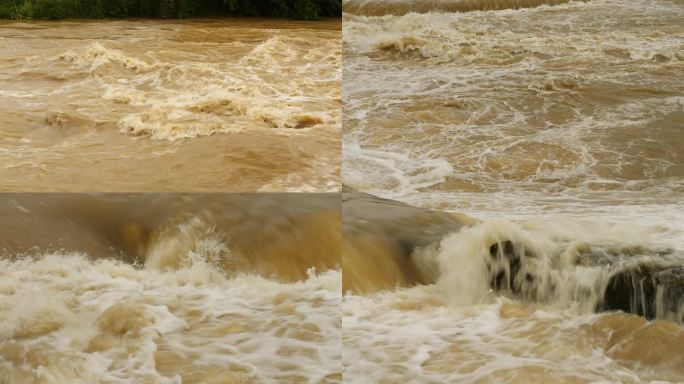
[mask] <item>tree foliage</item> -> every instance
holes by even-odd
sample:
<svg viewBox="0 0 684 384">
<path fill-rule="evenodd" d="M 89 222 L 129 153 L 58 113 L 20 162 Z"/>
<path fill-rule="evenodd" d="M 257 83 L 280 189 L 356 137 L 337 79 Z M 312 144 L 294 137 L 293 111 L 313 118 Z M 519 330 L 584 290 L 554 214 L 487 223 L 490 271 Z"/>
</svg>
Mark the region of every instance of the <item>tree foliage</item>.
<svg viewBox="0 0 684 384">
<path fill-rule="evenodd" d="M 173 17 L 184 18 L 218 16 L 254 16 L 281 17 L 310 20 L 318 19 L 324 17 L 339 17 L 341 13 L 341 0 L 172 0 L 173 6 L 171 13 L 163 7 L 162 0 L 0 0 L 0 18 L 21 19 L 100 18 L 153 17 Z"/>
</svg>

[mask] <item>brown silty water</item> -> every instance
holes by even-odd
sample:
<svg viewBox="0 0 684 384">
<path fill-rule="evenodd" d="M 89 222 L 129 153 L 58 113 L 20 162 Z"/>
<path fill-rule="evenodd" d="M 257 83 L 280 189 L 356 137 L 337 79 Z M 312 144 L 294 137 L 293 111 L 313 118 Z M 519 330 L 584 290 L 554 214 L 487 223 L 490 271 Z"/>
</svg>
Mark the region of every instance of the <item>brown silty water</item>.
<svg viewBox="0 0 684 384">
<path fill-rule="evenodd" d="M 343 197 L 343 352 L 345 382 L 412 383 L 454 382 L 459 383 L 518 383 L 541 382 L 580 383 L 608 382 L 612 383 L 683 382 L 684 366 L 684 252 L 664 248 L 657 242 L 648 242 L 644 229 L 624 225 L 616 227 L 594 222 L 579 223 L 554 217 L 539 221 L 481 220 L 464 215 L 425 209 L 364 194 L 350 193 Z"/>
<path fill-rule="evenodd" d="M 343 37 L 344 53 L 344 182 L 356 189 L 399 197 L 420 191 L 499 192 L 585 195 L 619 192 L 645 192 L 642 196 L 665 195 L 670 191 L 681 194 L 684 175 L 684 143 L 682 139 L 684 55 L 684 7 L 677 1 L 600 1 L 578 2 L 550 1 L 400 1 L 346 0 Z"/>
<path fill-rule="evenodd" d="M 310 382 L 341 383 L 340 306 L 341 288 L 339 195 L 313 194 L 258 194 L 236 195 L 194 194 L 99 194 L 6 194 L 0 202 L 0 346 L 0 382 L 7 384 L 85 382 L 214 383 Z"/>
<path fill-rule="evenodd" d="M 3 191 L 100 191 L 104 185 L 108 191 L 330 191 L 339 189 L 341 101 L 340 96 L 340 19 L 316 22 L 229 19 L 190 21 L 118 21 L 0 22 L 0 175 Z"/>
<path fill-rule="evenodd" d="M 345 382 L 474 383 L 616 383 L 683 382 L 684 308 L 684 204 L 684 114 L 684 8 L 681 1 L 655 0 L 538 1 L 534 0 L 345 0 L 343 19 L 343 143 L 343 182 L 353 190 L 372 193 L 395 201 L 350 195 L 344 202 L 343 283 L 343 324 Z"/>
</svg>

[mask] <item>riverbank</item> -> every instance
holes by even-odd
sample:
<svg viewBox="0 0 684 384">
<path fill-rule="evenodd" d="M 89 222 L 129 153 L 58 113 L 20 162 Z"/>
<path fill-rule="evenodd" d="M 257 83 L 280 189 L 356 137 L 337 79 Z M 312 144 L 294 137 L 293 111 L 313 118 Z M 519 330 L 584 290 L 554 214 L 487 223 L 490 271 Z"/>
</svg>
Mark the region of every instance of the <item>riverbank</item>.
<svg viewBox="0 0 684 384">
<path fill-rule="evenodd" d="M 336 0 L 251 1 L 243 0 L 93 0 L 1 0 L 0 5 L 0 19 L 25 20 L 54 20 L 72 18 L 101 19 L 110 18 L 180 18 L 245 16 L 250 17 L 275 17 L 308 20 L 315 20 L 328 17 L 341 17 L 341 2 Z"/>
</svg>

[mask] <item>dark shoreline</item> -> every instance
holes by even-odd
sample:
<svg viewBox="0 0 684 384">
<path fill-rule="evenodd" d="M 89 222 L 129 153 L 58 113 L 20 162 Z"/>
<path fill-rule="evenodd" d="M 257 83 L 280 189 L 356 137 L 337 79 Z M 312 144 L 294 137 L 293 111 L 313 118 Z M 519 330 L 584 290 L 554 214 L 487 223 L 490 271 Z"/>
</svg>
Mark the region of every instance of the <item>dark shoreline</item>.
<svg viewBox="0 0 684 384">
<path fill-rule="evenodd" d="M 270 17 L 295 20 L 319 20 L 331 17 L 340 19 L 342 7 L 341 0 L 233 0 L 227 1 L 217 0 L 27 0 L 0 0 L 0 19 L 13 20 L 48 20 L 79 19 L 125 19 L 129 18 L 178 19 L 188 19 L 212 17 Z"/>
<path fill-rule="evenodd" d="M 109 18 L 75 18 L 53 19 L 14 19 L 0 18 L 0 26 L 12 24 L 55 23 L 99 23 L 122 22 L 141 23 L 148 22 L 153 23 L 184 24 L 197 22 L 208 23 L 216 23 L 219 27 L 225 23 L 239 23 L 246 28 L 251 27 L 258 28 L 265 23 L 282 23 L 284 29 L 294 29 L 303 27 L 313 29 L 330 30 L 332 29 L 341 30 L 342 17 L 327 17 L 314 20 L 292 19 L 277 17 L 252 16 L 248 17 L 224 16 L 208 16 L 206 17 L 200 17 L 180 19 L 168 19 L 145 17 Z M 335 29 L 327 25 L 331 24 L 336 24 Z"/>
</svg>

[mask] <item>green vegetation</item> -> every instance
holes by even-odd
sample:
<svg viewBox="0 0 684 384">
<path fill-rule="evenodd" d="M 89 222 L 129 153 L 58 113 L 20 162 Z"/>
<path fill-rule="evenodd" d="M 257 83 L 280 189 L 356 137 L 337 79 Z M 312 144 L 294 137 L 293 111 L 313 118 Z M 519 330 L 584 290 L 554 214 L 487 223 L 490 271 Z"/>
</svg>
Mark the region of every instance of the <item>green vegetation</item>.
<svg viewBox="0 0 684 384">
<path fill-rule="evenodd" d="M 327 17 L 339 17 L 341 13 L 341 0 L 0 0 L 0 18 L 25 20 L 30 19 L 94 18 L 160 17 L 165 18 L 184 18 L 218 16 L 255 16 L 278 17 L 311 20 Z"/>
</svg>

